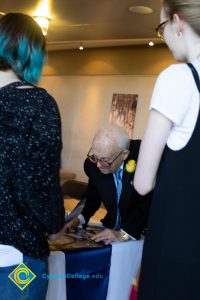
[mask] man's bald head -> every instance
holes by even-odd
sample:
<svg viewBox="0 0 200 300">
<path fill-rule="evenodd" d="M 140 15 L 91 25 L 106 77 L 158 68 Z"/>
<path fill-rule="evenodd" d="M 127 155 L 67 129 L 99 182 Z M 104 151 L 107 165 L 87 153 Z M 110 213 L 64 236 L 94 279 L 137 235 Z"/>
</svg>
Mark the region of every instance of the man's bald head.
<svg viewBox="0 0 200 300">
<path fill-rule="evenodd" d="M 114 172 L 122 163 L 127 157 L 129 153 L 129 139 L 127 133 L 124 131 L 119 127 L 115 125 L 109 125 L 107 126 L 102 128 L 97 131 L 93 139 L 92 147 L 92 151 L 95 156 L 100 159 L 103 160 L 110 162 L 119 154 L 119 158 L 115 161 L 111 167 L 107 169 L 103 168 L 100 163 L 97 163 L 97 167 L 99 168 L 101 172 L 106 174 Z"/>
<path fill-rule="evenodd" d="M 98 130 L 95 135 L 93 139 L 93 146 L 100 145 L 100 144 L 105 147 L 108 148 L 113 148 L 117 151 L 123 150 L 125 149 L 129 149 L 129 139 L 127 133 L 118 126 L 111 124 Z"/>
</svg>

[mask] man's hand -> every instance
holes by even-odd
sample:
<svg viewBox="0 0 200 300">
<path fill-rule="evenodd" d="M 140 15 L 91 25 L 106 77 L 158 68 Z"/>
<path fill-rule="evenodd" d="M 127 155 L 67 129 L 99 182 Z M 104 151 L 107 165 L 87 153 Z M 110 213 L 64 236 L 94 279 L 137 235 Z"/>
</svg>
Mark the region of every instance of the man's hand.
<svg viewBox="0 0 200 300">
<path fill-rule="evenodd" d="M 74 217 L 76 218 L 73 218 L 70 222 L 66 224 L 66 231 L 70 232 L 75 231 L 76 228 L 80 225 L 80 221 L 78 217 Z"/>
<path fill-rule="evenodd" d="M 72 219 L 69 223 L 65 224 L 61 230 L 57 233 L 48 235 L 48 239 L 51 241 L 55 241 L 56 240 L 62 235 L 66 232 L 70 232 L 75 231 L 75 230 L 78 226 L 80 223 L 80 221 L 78 217 L 76 217 Z"/>
<path fill-rule="evenodd" d="M 115 231 L 110 229 L 106 229 L 101 232 L 93 236 L 94 237 L 90 238 L 96 242 L 104 241 L 105 243 L 105 245 L 107 245 L 113 242 L 121 242 L 125 240 L 123 238 L 120 231 Z"/>
</svg>

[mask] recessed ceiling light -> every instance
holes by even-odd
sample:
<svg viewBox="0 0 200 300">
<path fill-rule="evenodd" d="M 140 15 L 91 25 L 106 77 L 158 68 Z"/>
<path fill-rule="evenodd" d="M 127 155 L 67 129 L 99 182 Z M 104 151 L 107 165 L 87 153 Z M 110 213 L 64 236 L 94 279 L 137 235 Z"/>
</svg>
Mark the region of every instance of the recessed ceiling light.
<svg viewBox="0 0 200 300">
<path fill-rule="evenodd" d="M 84 50 L 84 48 L 82 44 L 83 43 L 80 43 L 79 48 L 80 51 Z"/>
<path fill-rule="evenodd" d="M 145 6 L 130 6 L 129 9 L 130 12 L 133 12 L 139 14 L 149 14 L 153 13 L 153 9 L 149 7 Z"/>
<path fill-rule="evenodd" d="M 154 44 L 151 40 L 149 43 L 150 48 L 151 47 L 155 45 Z"/>
</svg>

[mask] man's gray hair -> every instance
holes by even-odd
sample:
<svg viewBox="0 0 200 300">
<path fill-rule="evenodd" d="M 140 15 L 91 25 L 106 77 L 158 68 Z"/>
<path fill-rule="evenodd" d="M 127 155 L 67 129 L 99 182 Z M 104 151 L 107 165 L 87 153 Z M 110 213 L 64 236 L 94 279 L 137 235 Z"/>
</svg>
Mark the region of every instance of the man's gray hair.
<svg viewBox="0 0 200 300">
<path fill-rule="evenodd" d="M 103 139 L 110 140 L 110 143 L 114 144 L 119 150 L 129 149 L 130 142 L 129 139 L 128 135 L 123 129 L 118 126 L 113 124 L 110 124 L 98 130 L 95 135 L 93 141 L 95 141 L 95 139 Z"/>
</svg>

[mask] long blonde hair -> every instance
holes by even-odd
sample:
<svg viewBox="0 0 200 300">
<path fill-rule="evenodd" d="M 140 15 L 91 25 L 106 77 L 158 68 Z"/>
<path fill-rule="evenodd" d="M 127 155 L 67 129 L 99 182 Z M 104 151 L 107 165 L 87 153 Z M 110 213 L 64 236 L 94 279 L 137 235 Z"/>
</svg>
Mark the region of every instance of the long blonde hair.
<svg viewBox="0 0 200 300">
<path fill-rule="evenodd" d="M 182 0 L 163 0 L 164 8 L 167 17 L 171 20 L 173 19 L 173 15 L 176 14 L 186 22 L 192 27 L 194 31 L 200 35 L 200 1 L 194 0 L 190 0 L 186 1 Z"/>
</svg>

